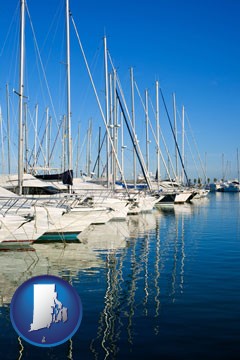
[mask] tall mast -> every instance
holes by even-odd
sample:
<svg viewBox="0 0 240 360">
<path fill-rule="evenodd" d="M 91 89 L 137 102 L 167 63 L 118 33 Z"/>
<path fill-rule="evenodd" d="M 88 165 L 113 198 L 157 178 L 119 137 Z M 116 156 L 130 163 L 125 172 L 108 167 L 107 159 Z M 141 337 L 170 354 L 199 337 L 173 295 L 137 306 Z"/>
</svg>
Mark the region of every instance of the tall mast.
<svg viewBox="0 0 240 360">
<path fill-rule="evenodd" d="M 78 125 L 78 131 L 77 146 L 77 153 L 76 168 L 76 177 L 80 176 L 79 175 L 79 165 L 80 149 L 80 122 Z"/>
<path fill-rule="evenodd" d="M 8 172 L 10 175 L 11 171 L 11 167 L 10 152 L 10 114 L 9 97 L 9 91 L 8 84 L 6 84 L 6 91 L 7 107 L 7 124 L 8 140 Z"/>
<path fill-rule="evenodd" d="M 173 93 L 173 107 L 174 123 L 174 132 L 176 141 L 175 144 L 175 161 L 176 159 L 175 166 L 176 166 L 175 169 L 176 175 L 178 178 L 178 157 L 177 144 L 176 146 L 177 142 L 177 127 L 176 110 L 176 102 L 175 93 Z"/>
<path fill-rule="evenodd" d="M 225 167 L 224 160 L 224 153 L 222 153 L 222 181 L 226 180 L 225 179 L 225 172 L 224 165 Z"/>
<path fill-rule="evenodd" d="M 69 0 L 66 0 L 66 57 L 67 77 L 67 152 L 68 170 L 72 170 L 73 169 L 72 162 L 72 156 L 71 127 L 71 105 L 70 101 L 71 97 L 70 90 L 70 41 L 69 22 L 69 18 L 70 14 L 69 7 Z M 70 192 L 70 187 L 69 190 Z"/>
<path fill-rule="evenodd" d="M 205 184 L 207 184 L 207 152 L 205 152 L 205 157 L 204 172 L 205 180 Z"/>
<path fill-rule="evenodd" d="M 109 127 L 111 136 L 112 144 L 109 144 L 109 162 L 110 160 L 109 166 L 109 170 L 111 175 L 111 179 L 113 179 L 113 170 L 114 164 L 113 166 L 114 161 L 113 150 L 112 148 L 114 132 L 113 127 L 114 127 L 113 124 L 113 77 L 111 72 L 109 75 Z M 113 181 L 112 182 L 113 184 Z"/>
<path fill-rule="evenodd" d="M 0 107 L 0 131 L 1 145 L 1 149 L 2 165 L 2 173 L 6 172 L 5 171 L 5 168 L 4 163 L 5 165 L 4 153 L 4 149 L 3 134 L 3 126 L 2 121 L 3 123 L 2 114 L 1 105 Z"/>
<path fill-rule="evenodd" d="M 62 124 L 62 171 L 63 173 L 66 169 L 66 157 L 65 144 L 66 128 L 66 117 L 64 114 Z"/>
<path fill-rule="evenodd" d="M 99 180 L 100 174 L 100 160 L 101 144 L 101 128 L 99 125 L 99 129 L 98 144 L 98 153 L 97 168 L 97 177 Z"/>
<path fill-rule="evenodd" d="M 237 150 L 237 179 L 239 183 L 240 178 L 239 177 L 239 156 L 238 147 Z"/>
<path fill-rule="evenodd" d="M 87 176 L 89 176 L 90 178 L 91 172 L 91 147 L 92 129 L 92 119 L 89 119 L 88 126 L 87 137 L 87 141 L 86 158 L 86 170 Z"/>
<path fill-rule="evenodd" d="M 52 124 L 52 118 L 50 115 L 49 120 L 49 124 L 48 129 L 49 127 L 48 134 L 48 148 L 47 161 L 48 173 L 50 173 L 50 152 L 51 140 Z"/>
<path fill-rule="evenodd" d="M 108 70 L 107 51 L 107 40 L 105 35 L 104 37 L 104 62 L 105 82 L 105 110 L 106 126 L 109 127 L 109 91 L 108 74 Z M 107 184 L 108 189 L 110 185 L 110 183 L 109 175 L 110 171 L 109 151 L 109 133 L 107 133 L 106 140 L 106 166 Z"/>
<path fill-rule="evenodd" d="M 183 162 L 182 167 L 183 165 L 182 172 L 182 183 L 184 180 L 184 164 L 185 160 L 184 145 L 185 129 L 184 127 L 185 127 L 184 121 L 185 119 L 185 110 L 183 105 L 182 107 L 182 160 Z"/>
<path fill-rule="evenodd" d="M 46 111 L 46 121 L 45 138 L 45 150 L 44 163 L 45 173 L 47 173 L 48 156 L 48 144 L 49 128 L 49 109 L 47 106 Z"/>
<path fill-rule="evenodd" d="M 19 124 L 18 149 L 18 189 L 19 195 L 22 195 L 23 177 L 23 100 L 24 78 L 24 56 L 25 34 L 25 0 L 20 0 L 20 12 L 21 16 L 20 23 L 20 63 L 19 88 L 19 92 L 18 90 L 19 98 Z"/>
<path fill-rule="evenodd" d="M 38 120 L 38 104 L 36 104 L 35 107 L 35 129 L 34 146 L 34 173 L 35 171 L 37 159 L 37 136 Z"/>
<path fill-rule="evenodd" d="M 126 147 L 124 145 L 124 131 L 123 124 L 124 126 L 123 121 L 123 115 L 121 111 L 120 116 L 121 132 L 121 166 L 123 174 L 124 172 L 124 150 Z"/>
<path fill-rule="evenodd" d="M 160 161 L 160 133 L 159 116 L 159 84 L 157 80 L 156 83 L 156 125 L 157 143 L 157 180 L 158 186 L 159 188 L 161 176 Z"/>
<path fill-rule="evenodd" d="M 115 149 L 116 153 L 117 157 L 118 155 L 118 134 L 117 108 L 117 103 L 116 84 L 116 69 L 114 69 L 113 72 L 113 145 Z M 113 189 L 115 189 L 115 185 L 117 176 L 117 167 L 116 160 L 115 156 L 112 155 L 113 159 Z"/>
<path fill-rule="evenodd" d="M 135 133 L 135 108 L 134 91 L 134 82 L 133 69 L 131 66 L 130 70 L 131 86 L 131 97 L 132 115 L 132 127 Z M 133 143 L 133 172 L 134 188 L 136 188 L 136 181 L 137 183 L 136 174 L 136 156 L 135 147 Z"/>
<path fill-rule="evenodd" d="M 24 106 L 24 130 L 25 148 L 25 169 L 24 167 L 25 173 L 28 173 L 28 129 L 27 112 L 27 104 L 25 101 Z"/>
<path fill-rule="evenodd" d="M 148 173 L 149 171 L 149 123 L 148 106 L 148 91 L 146 88 L 145 93 L 145 113 L 146 131 L 146 166 Z"/>
</svg>

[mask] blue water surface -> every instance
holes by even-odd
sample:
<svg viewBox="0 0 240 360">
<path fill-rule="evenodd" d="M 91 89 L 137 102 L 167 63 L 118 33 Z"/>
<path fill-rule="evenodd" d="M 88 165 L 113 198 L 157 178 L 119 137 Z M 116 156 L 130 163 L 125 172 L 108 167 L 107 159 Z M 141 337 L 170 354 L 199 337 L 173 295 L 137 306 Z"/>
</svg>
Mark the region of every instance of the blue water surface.
<svg viewBox="0 0 240 360">
<path fill-rule="evenodd" d="M 239 194 L 215 193 L 207 198 L 183 205 L 167 206 L 150 213 L 130 217 L 127 222 L 111 223 L 93 229 L 87 244 L 51 245 L 43 244 L 34 246 L 34 251 L 22 252 L 0 252 L 0 359 L 133 359 L 205 359 L 239 359 L 240 347 L 240 211 Z M 28 278 L 46 273 L 59 276 L 68 281 L 75 287 L 81 298 L 83 307 L 83 318 L 80 328 L 70 341 L 54 348 L 41 348 L 30 345 L 16 335 L 11 323 L 9 307 L 12 295 L 18 286 Z"/>
</svg>

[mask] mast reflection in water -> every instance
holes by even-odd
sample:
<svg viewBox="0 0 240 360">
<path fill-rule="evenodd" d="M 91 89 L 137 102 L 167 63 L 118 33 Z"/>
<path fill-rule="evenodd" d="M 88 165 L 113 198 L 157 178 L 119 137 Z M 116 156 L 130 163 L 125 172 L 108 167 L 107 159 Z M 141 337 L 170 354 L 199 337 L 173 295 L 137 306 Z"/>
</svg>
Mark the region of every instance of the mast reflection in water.
<svg viewBox="0 0 240 360">
<path fill-rule="evenodd" d="M 164 207 L 151 213 L 129 217 L 128 222 L 115 222 L 91 227 L 84 236 L 87 242 L 79 244 L 57 245 L 33 245 L 33 251 L 0 253 L 0 280 L 1 290 L 0 325 L 2 330 L 0 334 L 1 356 L 4 352 L 4 359 L 100 359 L 175 359 L 237 359 L 240 348 L 240 307 L 239 302 L 240 286 L 239 282 L 240 264 L 239 196 L 231 194 L 212 195 L 209 199 L 181 206 Z M 36 348 L 17 338 L 9 319 L 9 304 L 16 287 L 28 278 L 43 273 L 58 275 L 71 282 L 80 294 L 83 305 L 83 320 L 79 330 L 70 341 L 58 347 L 50 349 Z"/>
</svg>

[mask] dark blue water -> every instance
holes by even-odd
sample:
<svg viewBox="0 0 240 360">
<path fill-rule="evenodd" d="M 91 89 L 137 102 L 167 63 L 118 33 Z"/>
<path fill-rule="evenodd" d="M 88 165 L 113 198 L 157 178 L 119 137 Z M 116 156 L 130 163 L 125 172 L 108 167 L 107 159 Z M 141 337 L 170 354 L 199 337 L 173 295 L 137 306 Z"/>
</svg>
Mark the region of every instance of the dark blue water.
<svg viewBox="0 0 240 360">
<path fill-rule="evenodd" d="M 0 359 L 163 359 L 239 359 L 240 349 L 240 209 L 239 194 L 209 194 L 209 199 L 200 200 L 188 205 L 161 208 L 153 213 L 130 218 L 127 223 L 115 223 L 95 229 L 89 237 L 88 244 L 70 245 L 64 250 L 62 245 L 55 246 L 43 245 L 35 246 L 35 251 L 24 253 L 0 253 Z M 57 347 L 48 349 L 35 347 L 18 338 L 12 327 L 9 316 L 9 303 L 16 287 L 29 277 L 46 273 L 58 275 L 71 282 L 81 296 L 84 311 L 81 326 L 71 341 Z"/>
</svg>

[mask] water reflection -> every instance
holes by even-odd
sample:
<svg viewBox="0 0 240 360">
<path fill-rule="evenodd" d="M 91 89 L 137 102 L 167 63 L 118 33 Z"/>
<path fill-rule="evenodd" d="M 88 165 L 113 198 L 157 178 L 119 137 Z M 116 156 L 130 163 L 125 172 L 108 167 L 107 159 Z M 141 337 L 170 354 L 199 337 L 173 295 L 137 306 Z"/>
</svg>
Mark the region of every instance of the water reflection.
<svg viewBox="0 0 240 360">
<path fill-rule="evenodd" d="M 162 307 L 170 298 L 173 303 L 184 292 L 184 273 L 185 259 L 184 228 L 186 211 L 183 207 L 183 212 L 179 211 L 166 219 L 164 211 L 159 210 L 153 213 L 129 218 L 130 237 L 128 252 L 117 255 L 113 253 L 107 255 L 106 290 L 104 301 L 104 307 L 99 316 L 97 335 L 92 339 L 90 348 L 95 359 L 115 359 L 120 349 L 120 343 L 129 348 L 129 354 L 133 351 L 135 342 L 141 328 L 147 323 L 147 331 L 156 336 L 160 333 L 160 316 Z M 163 290 L 161 294 L 161 286 L 163 286 Z M 152 329 L 148 328 L 151 324 Z"/>
<path fill-rule="evenodd" d="M 154 318 L 156 319 L 159 317 L 161 301 L 160 303 L 160 274 L 161 276 L 160 261 L 161 249 L 160 244 L 161 246 L 160 237 L 161 237 L 159 223 L 157 222 L 155 230 L 156 246 L 156 250 L 154 268 L 154 279 L 155 295 L 154 299 L 155 303 L 155 309 Z M 159 325 L 160 324 L 156 323 L 154 328 L 154 332 L 155 336 L 158 335 L 159 331 Z"/>
<path fill-rule="evenodd" d="M 195 207 L 191 205 L 162 208 L 151 213 L 132 216 L 125 222 L 110 222 L 104 225 L 93 226 L 81 235 L 82 244 L 37 244 L 32 247 L 32 251 L 24 252 L 0 253 L 0 306 L 9 306 L 13 293 L 19 285 L 30 277 L 42 274 L 49 274 L 58 275 L 71 282 L 77 281 L 80 286 L 83 281 L 93 288 L 95 283 L 100 283 L 105 292 L 102 303 L 98 304 L 99 310 L 97 317 L 97 330 L 92 335 L 89 344 L 89 353 L 87 358 L 102 359 L 116 359 L 123 345 L 126 353 L 132 352 L 140 334 L 146 330 L 149 336 L 158 337 L 161 333 L 161 316 L 167 304 L 177 302 L 184 293 L 185 266 L 187 257 L 185 249 L 185 228 L 189 218 L 194 215 Z M 68 345 L 68 358 L 74 358 L 74 347 L 72 339 Z M 24 350 L 20 337 L 18 359 L 22 358 Z M 91 297 L 92 293 L 89 289 L 86 297 Z"/>
</svg>

